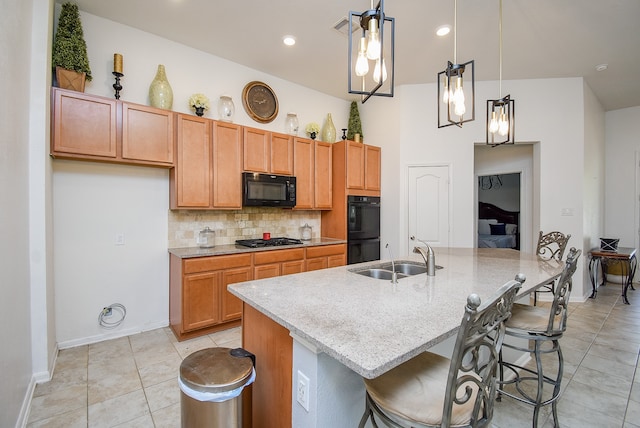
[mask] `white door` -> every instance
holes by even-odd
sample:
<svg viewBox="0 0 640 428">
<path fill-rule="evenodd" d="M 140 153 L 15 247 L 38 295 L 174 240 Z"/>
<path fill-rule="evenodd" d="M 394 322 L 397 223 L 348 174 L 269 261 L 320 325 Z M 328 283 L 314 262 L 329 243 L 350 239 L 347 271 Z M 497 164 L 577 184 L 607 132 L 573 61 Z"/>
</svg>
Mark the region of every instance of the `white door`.
<svg viewBox="0 0 640 428">
<path fill-rule="evenodd" d="M 449 166 L 409 166 L 408 174 L 408 253 L 412 253 L 413 247 L 420 244 L 418 240 L 422 240 L 430 245 L 438 247 L 445 247 L 449 245 Z"/>
</svg>

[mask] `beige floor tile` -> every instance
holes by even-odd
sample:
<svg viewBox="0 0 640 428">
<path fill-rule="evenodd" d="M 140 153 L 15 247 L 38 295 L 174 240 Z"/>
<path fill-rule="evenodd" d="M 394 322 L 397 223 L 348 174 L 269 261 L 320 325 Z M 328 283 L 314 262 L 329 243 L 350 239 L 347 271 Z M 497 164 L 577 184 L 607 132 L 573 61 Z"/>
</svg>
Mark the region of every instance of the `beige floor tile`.
<svg viewBox="0 0 640 428">
<path fill-rule="evenodd" d="M 209 335 L 211 338 L 218 346 L 231 348 L 240 347 L 242 342 L 241 331 L 240 326 L 235 328 L 221 331 Z"/>
<path fill-rule="evenodd" d="M 640 424 L 640 402 L 633 401 L 629 401 L 625 417 L 625 421 L 627 421 L 630 423 Z"/>
<path fill-rule="evenodd" d="M 181 426 L 181 408 L 179 403 L 171 406 L 169 406 L 152 413 L 153 420 L 156 428 L 175 428 Z"/>
<path fill-rule="evenodd" d="M 613 349 L 607 346 L 594 344 L 589 348 L 589 354 L 597 356 L 618 362 L 622 364 L 633 366 L 636 365 L 638 358 L 638 354 L 630 352 L 622 351 Z"/>
<path fill-rule="evenodd" d="M 151 414 L 146 414 L 130 421 L 124 422 L 113 427 L 115 428 L 154 428 L 153 420 Z"/>
<path fill-rule="evenodd" d="M 142 351 L 149 348 L 169 344 L 171 343 L 169 339 L 163 330 L 164 329 L 156 329 L 154 330 L 148 331 L 133 335 L 129 336 L 129 340 L 131 345 L 132 351 L 135 353 Z"/>
<path fill-rule="evenodd" d="M 82 407 L 75 410 L 57 415 L 28 424 L 27 428 L 81 428 L 87 428 L 87 411 L 86 407 Z"/>
<path fill-rule="evenodd" d="M 177 379 L 179 375 L 179 370 L 182 359 L 176 351 L 169 359 L 153 364 L 142 367 L 138 369 L 139 374 L 144 388 L 172 379 Z"/>
<path fill-rule="evenodd" d="M 626 379 L 597 371 L 584 366 L 580 366 L 572 378 L 572 381 L 579 382 L 604 391 L 609 394 L 618 395 L 625 399 L 629 397 L 629 393 L 631 389 L 631 382 L 630 378 Z"/>
<path fill-rule="evenodd" d="M 145 388 L 145 393 L 151 412 L 154 412 L 158 410 L 175 404 L 180 402 L 180 389 L 177 378 L 176 378 Z"/>
<path fill-rule="evenodd" d="M 63 371 L 70 369 L 86 368 L 88 363 L 88 345 L 78 347 L 60 350 L 55 363 L 55 372 Z"/>
<path fill-rule="evenodd" d="M 88 418 L 89 426 L 97 428 L 104 427 L 111 427 L 131 421 L 150 413 L 149 408 L 143 390 L 141 389 L 108 400 L 93 404 L 88 407 Z"/>
<path fill-rule="evenodd" d="M 623 397 L 612 395 L 601 389 L 572 380 L 567 387 L 561 397 L 561 402 L 565 404 L 569 404 L 569 402 L 594 409 L 606 409 L 606 415 L 614 415 L 622 421 L 627 403 L 627 399 Z"/>
<path fill-rule="evenodd" d="M 601 407 L 586 406 L 581 403 L 576 403 L 562 397 L 558 403 L 558 421 L 561 428 L 585 428 L 589 427 L 608 428 L 618 428 L 622 427 L 622 417 L 613 415 L 608 412 L 603 412 Z M 544 428 L 554 427 L 550 419 L 544 426 Z"/>
<path fill-rule="evenodd" d="M 29 417 L 29 422 L 33 422 L 48 418 L 82 408 L 86 409 L 87 405 L 87 387 L 83 385 L 74 385 L 57 390 L 55 393 L 32 398 L 31 409 Z"/>
<path fill-rule="evenodd" d="M 636 367 L 620 363 L 614 360 L 601 357 L 588 353 L 581 364 L 582 366 L 627 379 L 633 379 L 635 368 Z"/>
<path fill-rule="evenodd" d="M 123 337 L 121 338 L 113 339 L 89 345 L 88 354 L 90 364 L 105 360 L 111 360 L 122 357 L 131 356 L 132 352 L 128 337 Z"/>
<path fill-rule="evenodd" d="M 629 399 L 638 403 L 640 403 L 640 383 L 638 380 L 638 373 L 636 373 L 636 380 L 632 385 L 631 393 L 630 394 Z M 637 422 L 640 423 L 640 420 Z"/>
<path fill-rule="evenodd" d="M 142 349 L 134 353 L 134 357 L 138 368 L 144 367 L 168 360 L 169 360 L 179 355 L 176 350 L 173 344 L 168 341 L 152 347 Z"/>
<path fill-rule="evenodd" d="M 172 344 L 183 359 L 194 352 L 199 350 L 218 346 L 209 336 L 204 336 L 197 338 L 188 340 L 181 342 L 177 342 Z"/>
<path fill-rule="evenodd" d="M 34 397 L 50 394 L 73 385 L 81 385 L 85 387 L 87 386 L 87 368 L 85 364 L 84 366 L 69 366 L 63 370 L 55 370 L 53 377 L 50 381 L 36 385 L 34 393 Z"/>
<path fill-rule="evenodd" d="M 114 398 L 143 388 L 137 371 L 134 369 L 125 373 L 113 373 L 109 375 L 102 376 L 95 378 L 90 377 L 88 384 L 88 404 L 90 405 Z"/>
</svg>

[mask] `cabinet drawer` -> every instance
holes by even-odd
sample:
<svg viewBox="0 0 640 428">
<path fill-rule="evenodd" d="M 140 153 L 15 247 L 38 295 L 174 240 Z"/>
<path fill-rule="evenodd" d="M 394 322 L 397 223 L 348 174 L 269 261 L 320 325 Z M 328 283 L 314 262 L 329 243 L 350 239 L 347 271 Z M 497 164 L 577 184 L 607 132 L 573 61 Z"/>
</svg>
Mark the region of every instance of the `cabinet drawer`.
<svg viewBox="0 0 640 428">
<path fill-rule="evenodd" d="M 309 260 L 309 258 L 313 258 L 333 255 L 344 254 L 346 249 L 344 244 L 339 244 L 337 245 L 332 245 L 312 247 L 306 249 L 306 256 Z"/>
<path fill-rule="evenodd" d="M 296 260 L 300 260 L 304 259 L 304 248 L 298 248 L 294 249 L 270 251 L 259 252 L 254 254 L 254 264 L 257 265 L 280 262 L 291 261 Z"/>
<path fill-rule="evenodd" d="M 243 254 L 241 255 L 213 256 L 189 259 L 184 260 L 184 274 L 199 272 L 212 271 L 231 268 L 247 266 L 251 266 L 251 254 Z"/>
</svg>

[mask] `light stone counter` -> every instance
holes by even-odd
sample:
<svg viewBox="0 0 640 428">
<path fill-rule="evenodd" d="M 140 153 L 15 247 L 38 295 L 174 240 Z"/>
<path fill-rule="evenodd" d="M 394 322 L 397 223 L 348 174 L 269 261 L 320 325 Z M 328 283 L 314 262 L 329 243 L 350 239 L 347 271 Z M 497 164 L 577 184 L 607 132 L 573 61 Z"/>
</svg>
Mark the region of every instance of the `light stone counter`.
<svg viewBox="0 0 640 428">
<path fill-rule="evenodd" d="M 239 245 L 220 245 L 209 248 L 192 247 L 172 248 L 168 249 L 169 253 L 181 258 L 188 258 L 214 256 L 232 254 L 238 254 L 252 252 L 269 251 L 296 248 L 340 244 L 347 243 L 347 241 L 338 239 L 328 238 L 315 238 L 300 244 L 290 245 L 253 248 Z"/>
<path fill-rule="evenodd" d="M 560 274 L 562 267 L 560 263 L 539 261 L 535 256 L 513 250 L 491 249 L 435 248 L 436 263 L 442 267 L 433 278 L 425 274 L 399 279 L 396 286 L 389 281 L 370 278 L 351 272 L 381 262 L 372 262 L 228 285 L 229 291 L 294 334 L 363 377 L 374 378 L 455 334 L 462 318 L 467 295 L 477 292 L 483 301 L 502 285 L 515 277 L 516 273 L 524 273 L 527 279 L 520 293 L 525 294 Z M 419 255 L 412 255 L 402 260 L 422 261 Z"/>
</svg>

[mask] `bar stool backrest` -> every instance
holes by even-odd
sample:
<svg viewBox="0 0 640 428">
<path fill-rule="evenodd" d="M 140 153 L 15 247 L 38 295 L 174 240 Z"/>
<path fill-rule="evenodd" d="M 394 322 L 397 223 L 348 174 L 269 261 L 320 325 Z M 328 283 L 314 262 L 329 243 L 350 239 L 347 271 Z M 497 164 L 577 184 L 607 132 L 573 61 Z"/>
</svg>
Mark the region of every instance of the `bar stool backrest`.
<svg viewBox="0 0 640 428">
<path fill-rule="evenodd" d="M 540 257 L 549 260 L 549 259 L 562 260 L 567 244 L 571 236 L 570 233 L 566 235 L 560 232 L 555 231 L 544 234 L 540 230 L 536 253 Z"/>
<path fill-rule="evenodd" d="M 566 322 L 568 314 L 568 305 L 572 287 L 572 277 L 576 270 L 577 263 L 582 251 L 572 247 L 569 251 L 564 268 L 558 280 L 555 290 L 554 299 L 552 303 L 546 335 L 554 335 L 563 333 L 566 329 Z"/>
<path fill-rule="evenodd" d="M 504 321 L 511 316 L 511 309 L 517 293 L 525 279 L 524 275 L 518 274 L 515 279 L 505 284 L 482 305 L 477 294 L 468 295 L 465 311 L 457 337 L 450 365 L 441 426 L 449 428 L 454 404 L 459 405 L 475 399 L 473 412 L 470 426 L 482 426 L 491 421 L 496 391 L 496 372 L 498 365 L 498 358 L 504 336 Z"/>
</svg>

